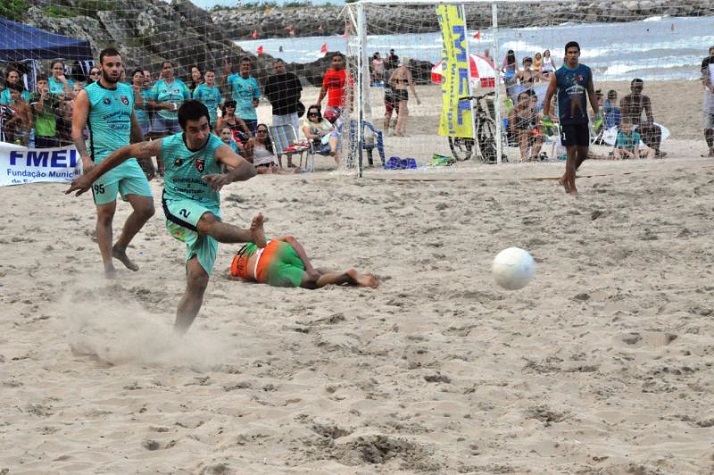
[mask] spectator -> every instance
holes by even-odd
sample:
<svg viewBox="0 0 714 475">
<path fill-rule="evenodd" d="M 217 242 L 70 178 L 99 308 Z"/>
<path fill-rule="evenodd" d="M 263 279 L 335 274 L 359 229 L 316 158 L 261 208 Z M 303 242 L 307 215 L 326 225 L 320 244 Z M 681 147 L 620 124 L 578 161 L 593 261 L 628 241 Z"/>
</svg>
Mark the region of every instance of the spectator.
<svg viewBox="0 0 714 475">
<path fill-rule="evenodd" d="M 633 79 L 631 83 L 631 93 L 622 98 L 620 105 L 622 119 L 628 118 L 633 126 L 637 126 L 637 130 L 641 137 L 643 142 L 649 147 L 655 150 L 655 157 L 662 158 L 667 154 L 660 151 L 661 137 L 661 129 L 655 124 L 652 109 L 650 98 L 642 93 L 644 86 L 644 81 L 641 79 Z M 642 120 L 643 112 L 646 119 Z"/>
<path fill-rule="evenodd" d="M 522 162 L 533 161 L 538 161 L 543 141 L 543 136 L 538 129 L 537 125 L 538 119 L 535 107 L 537 100 L 537 96 L 529 93 L 529 91 L 523 91 L 518 94 L 516 103 L 509 114 L 508 121 L 511 134 L 515 139 L 519 146 Z"/>
<path fill-rule="evenodd" d="M 0 94 L 0 104 L 8 105 L 12 105 L 11 94 L 9 86 L 13 84 L 18 84 L 22 85 L 21 74 L 19 70 L 11 68 L 6 72 L 5 84 L 5 88 Z M 29 92 L 25 90 L 20 94 L 26 101 L 30 101 L 31 96 Z"/>
<path fill-rule="evenodd" d="M 522 86 L 529 88 L 535 85 L 538 78 L 538 74 L 536 72 L 533 68 L 533 61 L 531 57 L 526 57 L 522 60 L 523 62 L 523 69 L 518 72 L 517 75 L 518 80 Z"/>
<path fill-rule="evenodd" d="M 24 99 L 23 94 L 24 89 L 20 83 L 13 83 L 8 85 L 10 93 L 12 116 L 5 121 L 3 125 L 7 142 L 14 143 L 18 145 L 29 146 L 30 137 L 30 133 L 32 129 L 32 115 L 29 103 Z"/>
<path fill-rule="evenodd" d="M 714 157 L 714 46 L 709 47 L 709 56 L 702 61 L 701 72 L 705 90 L 703 105 L 704 123 L 704 132 L 705 138 L 708 148 L 708 152 L 707 157 Z"/>
<path fill-rule="evenodd" d="M 396 127 L 396 120 L 392 125 L 392 118 L 393 112 L 398 118 L 399 110 L 399 105 L 391 85 L 387 81 L 384 86 L 384 98 L 385 112 L 383 126 L 384 133 L 389 134 L 390 128 L 390 124 L 394 130 Z"/>
<path fill-rule="evenodd" d="M 204 82 L 204 76 L 200 68 L 196 65 L 189 65 L 190 80 L 187 85 L 192 95 L 197 87 Z"/>
<path fill-rule="evenodd" d="M 543 79 L 547 81 L 549 80 L 551 75 L 555 73 L 556 68 L 555 63 L 551 55 L 550 50 L 546 49 L 543 53 L 540 69 L 540 74 Z"/>
<path fill-rule="evenodd" d="M 63 62 L 59 61 L 54 61 L 51 66 L 52 74 L 49 78 L 49 89 L 50 93 L 58 95 L 62 99 L 68 99 L 73 97 L 73 87 L 74 83 L 71 79 L 67 79 L 65 75 L 65 67 Z"/>
<path fill-rule="evenodd" d="M 389 53 L 387 56 L 385 65 L 388 71 L 390 72 L 398 67 L 400 63 L 399 62 L 399 56 L 395 54 L 395 50 L 394 49 L 390 49 Z"/>
<path fill-rule="evenodd" d="M 536 82 L 540 82 L 540 78 L 542 66 L 542 55 L 539 51 L 534 54 L 533 61 L 533 70 L 536 74 Z"/>
<path fill-rule="evenodd" d="M 222 108 L 222 116 L 218 119 L 217 130 L 221 130 L 226 127 L 230 128 L 232 132 L 234 141 L 244 144 L 253 137 L 246 123 L 239 117 L 235 116 L 236 104 L 232 99 L 225 102 Z"/>
<path fill-rule="evenodd" d="M 615 159 L 628 159 L 626 158 L 636 159 L 641 158 L 643 154 L 648 158 L 654 158 L 655 154 L 654 150 L 646 146 L 640 147 L 641 138 L 639 133 L 632 128 L 632 124 L 630 118 L 623 118 L 620 129 L 617 135 L 615 147 L 613 153 Z"/>
<path fill-rule="evenodd" d="M 161 78 L 152 87 L 149 94 L 149 104 L 152 109 L 156 111 L 154 124 L 152 124 L 152 131 L 159 137 L 182 132 L 178 121 L 178 109 L 184 100 L 190 99 L 190 93 L 186 85 L 179 79 L 175 77 L 175 70 L 172 61 L 164 61 L 162 64 L 162 69 Z"/>
<path fill-rule="evenodd" d="M 257 114 L 256 109 L 259 105 L 260 89 L 257 80 L 251 76 L 252 64 L 250 58 L 245 57 L 240 60 L 239 70 L 239 74 L 231 74 L 232 63 L 226 61 L 224 64 L 224 74 L 222 78 L 222 86 L 228 86 L 232 98 L 235 102 L 237 107 L 236 111 L 236 115 L 244 121 L 250 130 L 251 135 L 254 135 L 257 127 Z"/>
<path fill-rule="evenodd" d="M 297 134 L 299 127 L 299 119 L 298 108 L 302 90 L 302 86 L 297 76 L 293 73 L 287 72 L 283 60 L 277 58 L 274 63 L 275 74 L 269 77 L 266 83 L 264 91 L 272 106 L 272 113 L 273 117 L 272 122 L 272 126 L 287 125 L 291 125 Z M 287 167 L 293 167 L 292 158 L 292 154 L 287 154 Z"/>
<path fill-rule="evenodd" d="M 408 106 L 409 96 L 409 90 L 411 90 L 413 95 L 417 102 L 417 105 L 421 103 L 416 91 L 412 75 L 409 69 L 409 58 L 404 57 L 401 61 L 400 67 L 393 71 L 389 79 L 389 83 L 393 89 L 395 100 L 398 104 L 398 114 L 395 135 L 400 136 L 406 136 L 406 129 L 409 116 L 409 110 Z"/>
<path fill-rule="evenodd" d="M 87 85 L 99 81 L 101 75 L 101 71 L 100 69 L 96 67 L 92 67 L 89 72 L 89 76 L 88 74 L 89 79 L 87 83 Z"/>
<path fill-rule="evenodd" d="M 253 147 L 246 151 L 248 160 L 255 166 L 257 174 L 269 174 L 274 172 L 277 167 L 277 162 L 267 124 L 258 124 L 256 132 Z"/>
<path fill-rule="evenodd" d="M 327 70 L 323 78 L 322 86 L 317 101 L 317 105 L 321 106 L 323 100 L 327 95 L 327 106 L 325 110 L 325 117 L 332 122 L 339 118 L 346 104 L 346 98 L 348 94 L 348 88 L 351 90 L 354 84 L 351 75 L 348 74 L 345 68 L 345 59 L 341 53 L 337 52 L 332 54 L 331 59 L 331 68 Z"/>
<path fill-rule="evenodd" d="M 372 71 L 372 80 L 373 84 L 378 86 L 382 85 L 384 80 L 385 64 L 381 57 L 379 52 L 375 52 L 373 56 L 371 67 Z"/>
<path fill-rule="evenodd" d="M 132 83 L 132 88 L 134 96 L 134 110 L 137 121 L 141 129 L 141 134 L 145 141 L 148 136 L 149 138 L 151 122 L 148 107 L 149 109 L 150 90 L 145 87 L 144 73 L 142 69 L 138 68 L 133 71 L 131 75 Z"/>
<path fill-rule="evenodd" d="M 516 58 L 515 54 L 513 50 L 508 50 L 506 56 L 503 61 L 501 70 L 504 74 L 504 81 L 507 86 L 514 85 L 517 83 L 518 75 L 518 67 Z"/>
<path fill-rule="evenodd" d="M 59 101 L 57 97 L 49 92 L 49 84 L 47 76 L 41 75 L 37 77 L 36 86 L 37 92 L 32 95 L 31 100 L 31 105 L 34 118 L 35 148 L 53 148 L 59 145 L 57 137 L 57 117 L 59 113 Z"/>
<path fill-rule="evenodd" d="M 621 122 L 621 115 L 619 107 L 617 107 L 617 101 L 618 95 L 616 90 L 609 90 L 607 94 L 607 98 L 604 102 L 602 108 L 605 129 L 608 129 L 619 126 Z"/>
<path fill-rule="evenodd" d="M 339 164 L 339 140 L 340 134 L 335 125 L 322 117 L 319 105 L 313 105 L 308 108 L 302 128 L 303 133 L 306 139 L 312 142 L 315 152 L 324 155 L 328 154 L 334 158 L 336 163 Z"/>
<path fill-rule="evenodd" d="M 60 146 L 72 145 L 72 125 L 74 110 L 74 106 L 75 102 L 74 99 L 67 99 L 59 101 L 59 106 L 57 120 L 57 137 Z M 73 95 L 80 91 L 74 92 L 73 90 Z"/>
<path fill-rule="evenodd" d="M 244 149 L 243 145 L 239 142 L 236 142 L 233 138 L 233 134 L 231 128 L 226 126 L 219 130 L 219 135 L 221 139 L 224 143 L 230 147 L 233 152 L 245 158 Z"/>
<path fill-rule="evenodd" d="M 215 83 L 215 71 L 208 69 L 204 74 L 205 81 L 197 86 L 193 91 L 193 98 L 203 103 L 207 108 L 209 112 L 211 130 L 216 132 L 217 123 L 218 119 L 217 112 L 221 99 L 221 94 L 220 90 Z"/>
</svg>

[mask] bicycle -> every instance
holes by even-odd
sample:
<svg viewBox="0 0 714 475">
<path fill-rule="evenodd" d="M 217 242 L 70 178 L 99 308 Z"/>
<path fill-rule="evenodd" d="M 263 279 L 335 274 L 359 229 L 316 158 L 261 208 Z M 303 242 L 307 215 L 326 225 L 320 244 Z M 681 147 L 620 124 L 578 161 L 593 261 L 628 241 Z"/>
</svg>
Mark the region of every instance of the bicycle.
<svg viewBox="0 0 714 475">
<path fill-rule="evenodd" d="M 452 154 L 456 160 L 467 160 L 470 158 L 475 157 L 486 163 L 492 164 L 497 162 L 496 124 L 487 109 L 482 103 L 487 97 L 493 96 L 495 93 L 493 91 L 480 96 L 471 96 L 459 98 L 459 101 L 471 100 L 474 101 L 473 111 L 475 126 L 475 133 L 476 139 L 471 138 L 453 137 L 448 138 L 450 147 Z M 502 157 L 503 161 L 507 161 L 505 154 Z"/>
</svg>

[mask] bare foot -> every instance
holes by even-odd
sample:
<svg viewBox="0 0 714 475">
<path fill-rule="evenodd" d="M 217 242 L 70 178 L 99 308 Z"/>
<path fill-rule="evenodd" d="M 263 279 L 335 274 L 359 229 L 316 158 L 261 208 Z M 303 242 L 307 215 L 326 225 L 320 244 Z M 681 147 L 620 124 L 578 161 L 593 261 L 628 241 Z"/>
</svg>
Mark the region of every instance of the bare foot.
<svg viewBox="0 0 714 475">
<path fill-rule="evenodd" d="M 267 244 L 264 232 L 263 224 L 264 220 L 262 213 L 258 213 L 252 220 L 250 228 L 252 237 L 252 241 L 260 248 L 264 248 Z"/>
<path fill-rule="evenodd" d="M 377 288 L 379 284 L 379 278 L 373 274 L 369 273 L 361 274 L 353 269 L 351 269 L 346 272 L 349 277 L 353 280 L 356 285 L 373 288 Z"/>
<path fill-rule="evenodd" d="M 558 180 L 558 182 L 564 189 L 566 193 L 570 193 L 570 189 L 569 185 L 564 176 Z"/>
<path fill-rule="evenodd" d="M 115 278 L 117 273 L 116 268 L 112 265 L 111 264 L 107 266 L 106 265 L 104 270 L 105 276 L 108 279 L 113 279 Z"/>
<path fill-rule="evenodd" d="M 117 259 L 121 262 L 129 269 L 133 271 L 138 271 L 139 267 L 130 260 L 126 254 L 125 249 L 119 247 L 115 244 L 112 249 L 112 256 Z"/>
</svg>

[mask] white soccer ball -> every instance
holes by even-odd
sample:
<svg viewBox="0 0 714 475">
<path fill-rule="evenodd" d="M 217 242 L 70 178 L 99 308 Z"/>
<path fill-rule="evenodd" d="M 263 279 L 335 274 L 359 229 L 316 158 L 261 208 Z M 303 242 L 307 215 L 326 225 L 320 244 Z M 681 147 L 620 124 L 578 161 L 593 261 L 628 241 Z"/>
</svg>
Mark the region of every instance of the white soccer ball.
<svg viewBox="0 0 714 475">
<path fill-rule="evenodd" d="M 535 274 L 535 263 L 530 253 L 522 249 L 515 247 L 511 247 L 500 252 L 494 259 L 492 266 L 492 273 L 498 285 L 508 290 L 515 290 L 523 288 L 531 281 Z"/>
</svg>

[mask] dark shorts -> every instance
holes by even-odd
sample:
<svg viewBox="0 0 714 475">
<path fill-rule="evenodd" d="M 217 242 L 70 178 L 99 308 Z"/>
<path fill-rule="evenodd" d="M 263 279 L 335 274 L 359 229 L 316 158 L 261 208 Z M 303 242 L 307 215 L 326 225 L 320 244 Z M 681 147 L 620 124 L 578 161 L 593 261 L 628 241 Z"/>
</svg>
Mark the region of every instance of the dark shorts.
<svg viewBox="0 0 714 475">
<path fill-rule="evenodd" d="M 409 97 L 408 90 L 404 89 L 402 90 L 396 89 L 392 92 L 394 92 L 394 96 L 397 103 L 403 101 L 408 101 Z"/>
<path fill-rule="evenodd" d="M 589 132 L 589 128 L 587 124 L 566 124 L 561 126 L 561 144 L 566 147 L 574 146 L 589 147 L 590 141 Z"/>
<path fill-rule="evenodd" d="M 257 119 L 243 119 L 243 120 L 253 136 L 257 135 L 256 134 L 258 122 Z"/>
</svg>

